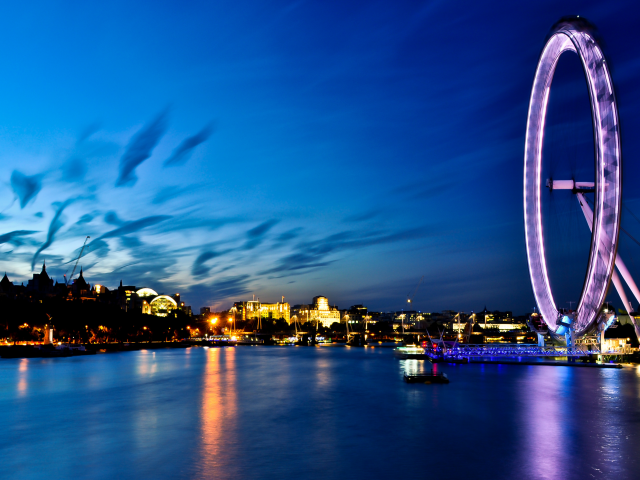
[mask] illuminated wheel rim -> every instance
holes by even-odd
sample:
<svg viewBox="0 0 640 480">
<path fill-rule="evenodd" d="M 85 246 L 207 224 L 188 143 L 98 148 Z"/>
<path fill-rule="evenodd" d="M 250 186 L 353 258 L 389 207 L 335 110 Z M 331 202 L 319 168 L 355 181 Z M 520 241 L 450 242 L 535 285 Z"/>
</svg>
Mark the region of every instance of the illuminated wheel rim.
<svg viewBox="0 0 640 480">
<path fill-rule="evenodd" d="M 526 244 L 530 276 L 535 299 L 543 319 L 553 332 L 557 331 L 556 320 L 559 314 L 551 290 L 544 249 L 541 208 L 542 152 L 545 121 L 550 89 L 556 66 L 561 54 L 571 50 L 579 56 L 586 77 L 590 100 L 594 132 L 595 164 L 595 208 L 588 267 L 574 319 L 576 335 L 582 335 L 591 328 L 604 301 L 614 268 L 619 236 L 621 197 L 621 156 L 619 122 L 612 81 L 603 53 L 590 33 L 580 21 L 569 21 L 561 24 L 555 28 L 545 45 L 540 57 L 535 76 L 529 107 L 525 147 L 524 172 L 524 211 Z"/>
</svg>

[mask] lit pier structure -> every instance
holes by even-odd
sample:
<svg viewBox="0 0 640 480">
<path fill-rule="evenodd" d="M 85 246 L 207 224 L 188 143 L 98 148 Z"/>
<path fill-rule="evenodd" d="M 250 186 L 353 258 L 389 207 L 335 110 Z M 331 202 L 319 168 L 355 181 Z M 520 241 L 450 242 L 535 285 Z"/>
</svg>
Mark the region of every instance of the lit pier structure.
<svg viewBox="0 0 640 480">
<path fill-rule="evenodd" d="M 605 344 L 603 350 L 598 342 L 586 342 L 571 346 L 561 345 L 513 344 L 461 344 L 454 342 L 433 341 L 423 343 L 421 347 L 416 345 L 399 347 L 394 350 L 395 356 L 402 359 L 427 360 L 433 363 L 496 363 L 507 364 L 540 365 L 611 366 L 611 364 L 595 363 L 604 361 L 621 360 L 631 353 L 629 346 L 616 346 L 611 343 Z"/>
<path fill-rule="evenodd" d="M 432 360 L 441 361 L 469 360 L 475 358 L 500 358 L 511 357 L 515 358 L 526 357 L 548 358 L 565 357 L 574 359 L 602 355 L 599 345 L 595 344 L 576 347 L 558 346 L 540 346 L 536 344 L 458 344 L 447 346 L 440 344 L 435 344 L 430 348 L 425 348 L 424 354 Z M 608 352 L 613 355 L 619 352 Z"/>
<path fill-rule="evenodd" d="M 487 343 L 481 344 L 469 343 L 469 336 L 458 335 L 458 341 L 444 341 L 441 335 L 440 339 L 430 338 L 420 346 L 416 345 L 396 348 L 396 354 L 403 358 L 428 359 L 435 363 L 469 363 L 474 362 L 503 363 L 515 363 L 533 359 L 565 359 L 569 362 L 580 360 L 584 362 L 594 362 L 598 360 L 620 359 L 632 353 L 631 348 L 626 342 L 619 342 L 618 339 L 604 340 L 604 331 L 617 319 L 613 313 L 604 309 L 599 318 L 604 319 L 607 323 L 598 323 L 597 329 L 600 334 L 596 336 L 592 335 L 581 337 L 574 342 L 564 343 L 558 343 L 561 338 L 555 334 L 555 343 L 546 344 L 544 339 L 550 332 L 547 328 L 540 325 L 544 323 L 538 314 L 532 314 L 528 322 L 529 328 L 538 334 L 538 343 Z M 467 327 L 474 320 L 470 317 Z M 465 326 L 465 331 L 471 330 Z"/>
</svg>

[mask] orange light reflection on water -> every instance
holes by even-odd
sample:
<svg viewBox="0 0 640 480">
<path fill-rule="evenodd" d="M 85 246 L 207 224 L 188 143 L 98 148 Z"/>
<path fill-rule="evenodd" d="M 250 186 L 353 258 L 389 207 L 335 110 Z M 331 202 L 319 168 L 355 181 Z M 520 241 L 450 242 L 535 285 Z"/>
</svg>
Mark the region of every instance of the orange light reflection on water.
<svg viewBox="0 0 640 480">
<path fill-rule="evenodd" d="M 141 350 L 138 358 L 137 359 L 137 372 L 140 376 L 149 377 L 153 377 L 156 373 L 157 369 L 156 356 L 156 352 L 148 350 Z"/>
<path fill-rule="evenodd" d="M 223 460 L 225 453 L 225 446 L 229 440 L 228 436 L 233 430 L 237 412 L 236 374 L 235 369 L 235 348 L 231 347 L 224 348 L 208 348 L 207 353 L 207 358 L 205 366 L 205 376 L 203 384 L 202 408 L 201 412 L 202 424 L 201 462 L 208 468 L 220 467 L 224 463 L 228 463 L 228 459 Z"/>
<path fill-rule="evenodd" d="M 26 395 L 28 387 L 27 376 L 28 366 L 29 360 L 25 358 L 20 360 L 19 369 L 19 380 L 17 386 L 18 396 L 23 397 Z"/>
</svg>

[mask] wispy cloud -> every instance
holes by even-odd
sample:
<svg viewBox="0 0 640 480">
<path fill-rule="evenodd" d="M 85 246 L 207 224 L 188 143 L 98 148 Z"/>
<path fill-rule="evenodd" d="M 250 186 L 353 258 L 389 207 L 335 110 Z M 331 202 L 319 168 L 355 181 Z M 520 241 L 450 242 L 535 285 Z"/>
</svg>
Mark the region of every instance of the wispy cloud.
<svg viewBox="0 0 640 480">
<path fill-rule="evenodd" d="M 174 199 L 193 192 L 195 188 L 191 185 L 187 186 L 169 186 L 165 187 L 158 191 L 152 200 L 152 203 L 157 205 L 166 203 Z"/>
<path fill-rule="evenodd" d="M 192 152 L 197 146 L 205 142 L 209 138 L 213 131 L 213 127 L 211 124 L 206 126 L 199 132 L 192 136 L 187 138 L 175 149 L 170 157 L 164 162 L 164 166 L 177 166 L 186 163 Z"/>
<path fill-rule="evenodd" d="M 64 225 L 64 220 L 62 215 L 66 207 L 75 201 L 75 199 L 69 199 L 62 203 L 63 204 L 56 203 L 57 207 L 56 211 L 52 220 L 50 223 L 46 240 L 37 250 L 32 259 L 31 268 L 33 270 L 36 261 L 40 253 L 50 246 L 53 242 L 56 234 Z"/>
<path fill-rule="evenodd" d="M 134 170 L 143 162 L 150 157 L 152 152 L 166 131 L 167 126 L 168 110 L 164 110 L 155 119 L 135 135 L 127 147 L 120 161 L 120 169 L 119 176 L 116 182 L 116 187 L 125 186 L 133 186 L 137 181 L 137 177 Z"/>
<path fill-rule="evenodd" d="M 330 256 L 344 251 L 384 244 L 399 242 L 425 237 L 429 234 L 427 227 L 400 231 L 395 233 L 387 234 L 376 232 L 362 234 L 351 231 L 344 231 L 318 240 L 302 242 L 296 248 L 296 252 L 283 257 L 276 266 L 259 273 L 265 275 L 281 272 L 290 272 L 302 270 L 308 270 L 326 266 L 336 260 L 329 259 Z"/>
<path fill-rule="evenodd" d="M 123 248 L 130 249 L 140 248 L 143 244 L 139 238 L 135 236 L 131 235 L 127 235 L 119 238 L 119 240 Z"/>
<path fill-rule="evenodd" d="M 0 244 L 11 243 L 18 246 L 24 243 L 19 239 L 22 237 L 31 235 L 38 232 L 37 231 L 21 230 L 16 230 L 6 234 L 0 235 Z"/>
<path fill-rule="evenodd" d="M 440 195 L 450 193 L 459 182 L 451 179 L 441 179 L 437 180 L 433 180 L 416 182 L 391 189 L 394 195 L 404 195 L 410 200 L 415 200 L 428 199 Z"/>
<path fill-rule="evenodd" d="M 196 277 L 201 277 L 206 276 L 209 272 L 211 267 L 206 267 L 205 263 L 219 255 L 219 253 L 209 250 L 203 252 L 197 257 L 192 266 L 192 275 Z"/>
<path fill-rule="evenodd" d="M 120 227 L 110 231 L 102 235 L 96 240 L 121 237 L 127 235 L 137 232 L 141 230 L 171 219 L 173 217 L 166 215 L 158 215 L 156 216 L 150 216 L 134 221 L 126 222 Z"/>
<path fill-rule="evenodd" d="M 124 221 L 120 219 L 115 211 L 109 211 L 105 214 L 104 219 L 104 221 L 108 224 L 117 226 L 121 226 L 124 225 Z"/>
<path fill-rule="evenodd" d="M 170 284 L 166 282 L 175 272 L 176 265 L 180 256 L 168 246 L 158 245 L 142 244 L 141 246 L 128 250 L 128 255 L 132 260 L 128 263 L 118 268 L 107 274 L 103 274 L 100 280 L 106 283 L 116 283 L 120 278 L 124 278 L 129 285 L 148 286 L 162 292 L 165 287 L 174 292 L 175 285 L 172 281 Z M 153 258 L 153 262 L 148 260 Z"/>
<path fill-rule="evenodd" d="M 69 264 L 73 262 L 77 261 L 78 258 L 82 258 L 92 253 L 96 254 L 99 257 L 103 257 L 107 255 L 110 251 L 109 246 L 104 240 L 99 239 L 87 244 L 84 248 L 80 247 L 75 250 L 71 256 L 71 259 L 63 263 L 63 265 Z M 79 256 L 82 251 L 82 256 Z"/>
<path fill-rule="evenodd" d="M 281 242 L 282 243 L 287 242 L 296 238 L 300 235 L 303 230 L 302 227 L 298 227 L 291 229 L 284 232 L 277 237 L 277 242 Z"/>
<path fill-rule="evenodd" d="M 251 280 L 249 275 L 232 276 L 222 277 L 209 284 L 198 284 L 190 286 L 186 293 L 189 297 L 202 299 L 205 305 L 211 305 L 218 304 L 223 301 L 235 297 L 239 297 L 249 292 L 249 285 Z"/>
<path fill-rule="evenodd" d="M 74 156 L 69 158 L 62 167 L 63 173 L 62 179 L 68 182 L 76 182 L 84 179 L 87 171 L 87 166 L 84 160 L 78 156 Z"/>
<path fill-rule="evenodd" d="M 101 126 L 100 122 L 93 122 L 86 126 L 80 133 L 78 137 L 77 143 L 83 143 L 87 140 L 93 135 L 98 132 Z"/>
<path fill-rule="evenodd" d="M 12 188 L 17 198 L 19 199 L 20 207 L 23 208 L 31 201 L 35 199 L 42 186 L 41 182 L 43 175 L 39 175 L 27 176 L 17 170 L 14 170 L 10 180 Z"/>
<path fill-rule="evenodd" d="M 373 209 L 363 212 L 355 214 L 345 217 L 344 222 L 348 223 L 355 222 L 362 222 L 373 219 L 381 214 L 383 210 L 376 208 L 378 209 Z"/>
<path fill-rule="evenodd" d="M 96 215 L 92 214 L 87 213 L 87 214 L 82 215 L 80 219 L 75 223 L 78 225 L 83 225 L 92 222 L 95 216 Z"/>
<path fill-rule="evenodd" d="M 86 245 L 86 247 L 82 255 L 85 256 L 92 253 L 99 257 L 105 257 L 109 253 L 110 249 L 108 243 L 100 239 L 98 239 Z"/>
<path fill-rule="evenodd" d="M 244 246 L 244 250 L 251 250 L 261 244 L 265 236 L 269 230 L 279 222 L 279 220 L 272 219 L 264 222 L 257 226 L 247 232 L 247 237 L 248 239 Z"/>
</svg>

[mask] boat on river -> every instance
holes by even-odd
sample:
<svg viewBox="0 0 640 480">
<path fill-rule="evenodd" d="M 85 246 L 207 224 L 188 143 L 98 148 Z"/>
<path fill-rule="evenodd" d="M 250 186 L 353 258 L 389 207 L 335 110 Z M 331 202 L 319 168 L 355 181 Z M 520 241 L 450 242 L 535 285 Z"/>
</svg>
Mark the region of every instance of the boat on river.
<svg viewBox="0 0 640 480">
<path fill-rule="evenodd" d="M 404 346 L 398 347 L 393 350 L 395 356 L 402 359 L 421 359 L 423 360 L 428 359 L 424 348 L 414 345 Z"/>
<path fill-rule="evenodd" d="M 419 374 L 414 374 L 410 375 L 405 372 L 404 377 L 405 382 L 410 383 L 433 383 L 446 384 L 450 383 L 448 378 L 445 373 L 439 373 L 429 372 L 431 373 Z"/>
</svg>

